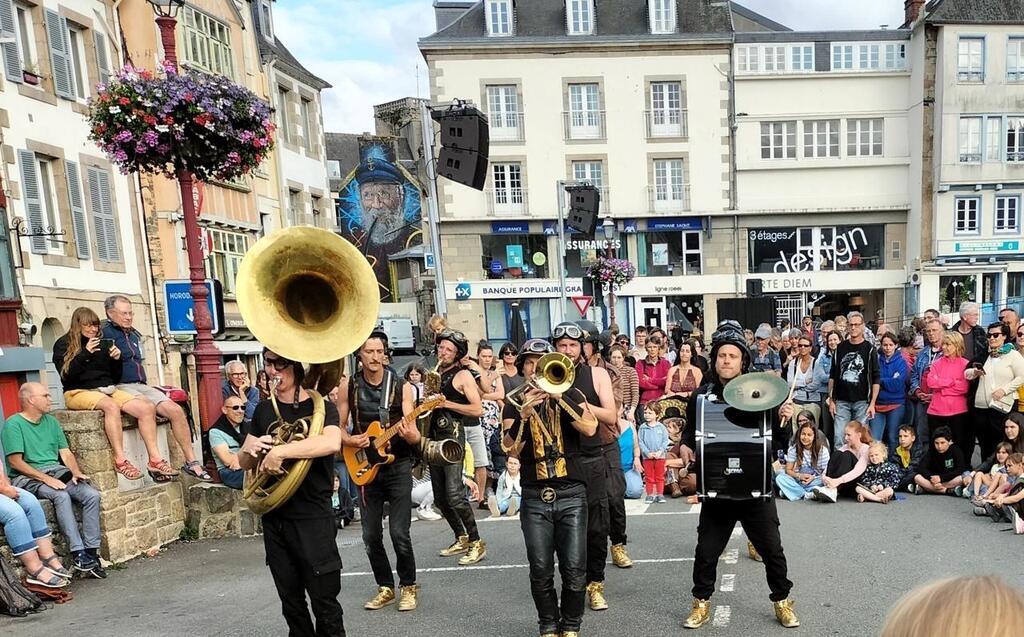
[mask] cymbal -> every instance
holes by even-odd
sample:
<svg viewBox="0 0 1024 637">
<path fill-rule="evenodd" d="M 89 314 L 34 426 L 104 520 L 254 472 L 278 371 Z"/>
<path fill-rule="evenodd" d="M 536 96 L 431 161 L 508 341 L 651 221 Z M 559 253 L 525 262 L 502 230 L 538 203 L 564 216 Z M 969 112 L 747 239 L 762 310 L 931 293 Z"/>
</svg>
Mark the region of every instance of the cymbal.
<svg viewBox="0 0 1024 637">
<path fill-rule="evenodd" d="M 787 399 L 789 388 L 786 382 L 771 372 L 756 372 L 743 375 L 729 382 L 723 392 L 723 400 L 734 408 L 744 411 L 759 411 L 771 409 L 781 404 Z"/>
</svg>

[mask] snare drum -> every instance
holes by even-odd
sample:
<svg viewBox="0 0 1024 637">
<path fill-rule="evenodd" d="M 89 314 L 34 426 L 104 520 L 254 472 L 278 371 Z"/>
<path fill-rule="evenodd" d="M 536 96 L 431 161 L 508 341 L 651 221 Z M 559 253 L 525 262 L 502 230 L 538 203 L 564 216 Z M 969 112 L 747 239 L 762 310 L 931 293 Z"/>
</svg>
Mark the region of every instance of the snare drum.
<svg viewBox="0 0 1024 637">
<path fill-rule="evenodd" d="M 769 499 L 772 495 L 772 474 L 770 461 L 772 446 L 771 424 L 768 411 L 750 412 L 738 410 L 713 396 L 703 395 L 697 397 L 695 432 L 699 470 L 697 474 L 697 494 L 700 499 L 726 499 L 730 500 Z"/>
</svg>

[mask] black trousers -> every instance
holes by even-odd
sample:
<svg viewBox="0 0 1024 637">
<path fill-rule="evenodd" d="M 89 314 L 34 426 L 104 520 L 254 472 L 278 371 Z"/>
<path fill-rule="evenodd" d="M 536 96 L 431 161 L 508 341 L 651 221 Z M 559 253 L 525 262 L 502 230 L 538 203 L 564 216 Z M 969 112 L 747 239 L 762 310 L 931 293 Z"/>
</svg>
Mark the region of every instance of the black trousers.
<svg viewBox="0 0 1024 637">
<path fill-rule="evenodd" d="M 1009 415 L 998 410 L 989 408 L 989 409 L 978 409 L 978 419 L 974 421 L 981 457 L 983 461 L 994 453 L 998 443 L 1004 439 L 1004 433 L 1005 423 Z M 971 465 L 973 446 L 970 450 L 961 448 L 967 461 Z M 1018 411 L 1018 404 L 1015 400 L 1011 413 Z"/>
<path fill-rule="evenodd" d="M 384 503 L 390 501 L 389 530 L 396 557 L 400 586 L 410 586 L 416 583 L 416 565 L 410 533 L 412 502 L 411 494 L 412 488 L 411 460 L 407 458 L 381 467 L 374 481 L 363 487 L 361 497 L 363 542 L 377 585 L 394 588 L 394 578 L 383 540 Z"/>
<path fill-rule="evenodd" d="M 603 453 L 595 456 L 580 456 L 580 464 L 586 483 L 587 511 L 587 533 L 586 568 L 587 582 L 603 582 L 608 551 L 609 519 L 608 488 L 607 484 L 608 474 L 608 467 Z"/>
<path fill-rule="evenodd" d="M 442 515 L 449 524 L 457 538 L 467 534 L 471 542 L 480 539 L 472 508 L 465 496 L 465 487 L 462 481 L 463 466 L 461 462 L 453 464 L 430 465 L 430 473 L 434 500 Z"/>
<path fill-rule="evenodd" d="M 856 455 L 849 451 L 837 451 L 830 456 L 825 475 L 831 478 L 837 478 L 851 471 L 856 465 L 858 460 Z M 848 496 L 854 498 L 856 497 L 856 482 L 849 482 L 841 485 L 837 488 L 838 495 Z"/>
<path fill-rule="evenodd" d="M 716 588 L 718 561 L 731 536 L 736 523 L 740 522 L 748 538 L 763 558 L 771 600 L 775 602 L 788 598 L 793 583 L 787 578 L 787 565 L 779 530 L 779 520 L 774 500 L 711 500 L 703 501 L 699 520 L 698 535 L 693 572 L 693 597 L 708 600 Z"/>
<path fill-rule="evenodd" d="M 626 488 L 625 475 L 622 469 L 621 458 L 618 442 L 616 442 L 605 446 L 604 457 L 607 464 L 607 490 L 609 517 L 609 538 L 612 544 L 627 544 L 626 526 L 625 493 Z"/>
<path fill-rule="evenodd" d="M 282 604 L 282 613 L 288 625 L 290 637 L 344 637 L 343 611 L 338 599 L 341 586 L 341 562 L 335 539 L 337 531 L 333 517 L 309 519 L 291 519 L 268 515 L 263 517 L 263 530 L 267 564 L 270 570 Z M 306 602 L 307 593 L 315 620 L 315 629 Z"/>
<path fill-rule="evenodd" d="M 542 502 L 537 489 L 524 489 L 520 512 L 521 525 L 527 550 L 532 594 L 537 611 L 540 633 L 557 633 L 561 631 L 580 631 L 585 605 L 587 513 L 586 489 L 581 485 L 557 490 L 556 501 L 549 503 Z M 556 554 L 562 583 L 561 607 L 554 583 L 554 558 Z"/>
</svg>

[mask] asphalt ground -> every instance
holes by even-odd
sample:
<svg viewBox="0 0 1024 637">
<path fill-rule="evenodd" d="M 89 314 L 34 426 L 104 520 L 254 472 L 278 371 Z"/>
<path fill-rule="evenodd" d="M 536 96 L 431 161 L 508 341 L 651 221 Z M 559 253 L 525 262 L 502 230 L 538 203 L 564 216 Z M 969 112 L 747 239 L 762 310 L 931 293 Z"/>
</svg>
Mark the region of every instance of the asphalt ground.
<svg viewBox="0 0 1024 637">
<path fill-rule="evenodd" d="M 943 496 L 910 496 L 888 505 L 851 503 L 778 502 L 782 531 L 801 628 L 787 630 L 775 623 L 762 565 L 747 558 L 744 536 L 737 530 L 719 564 L 715 619 L 695 635 L 762 635 L 790 633 L 817 636 L 861 636 L 878 634 L 886 612 L 905 591 L 934 578 L 970 574 L 999 574 L 1015 585 L 1024 588 L 1024 574 L 1019 567 L 1024 538 L 1006 530 L 1009 526 L 973 516 L 967 501 Z M 156 557 L 136 559 L 103 580 L 75 581 L 73 602 L 25 619 L 0 618 L 0 634 L 20 636 L 162 635 L 273 636 L 287 634 L 259 538 L 176 543 Z M 440 558 L 436 552 L 451 542 L 451 533 L 444 521 L 412 523 L 421 590 L 418 610 L 400 614 L 393 605 L 371 613 L 361 606 L 376 591 L 357 525 L 339 532 L 337 540 L 344 564 L 341 598 L 349 636 L 460 637 L 536 635 L 536 616 L 530 595 L 523 540 L 517 519 L 487 519 L 487 512 L 478 512 L 481 532 L 489 550 L 486 559 L 474 567 L 457 567 L 456 558 Z M 625 571 L 608 564 L 606 590 L 611 609 L 585 613 L 584 636 L 679 635 L 690 604 L 691 571 L 698 517 L 696 507 L 677 499 L 661 506 L 629 501 L 629 552 L 638 564 Z"/>
</svg>

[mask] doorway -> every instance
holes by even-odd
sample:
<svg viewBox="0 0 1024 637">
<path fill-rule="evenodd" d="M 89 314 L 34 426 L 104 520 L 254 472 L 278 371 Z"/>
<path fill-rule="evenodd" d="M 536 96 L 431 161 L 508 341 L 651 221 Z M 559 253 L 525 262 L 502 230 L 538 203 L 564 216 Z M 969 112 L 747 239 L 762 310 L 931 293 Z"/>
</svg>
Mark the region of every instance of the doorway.
<svg viewBox="0 0 1024 637">
<path fill-rule="evenodd" d="M 640 297 L 635 307 L 635 312 L 637 320 L 633 323 L 637 325 L 644 325 L 650 327 L 655 326 L 664 329 L 665 303 L 665 297 Z"/>
</svg>

